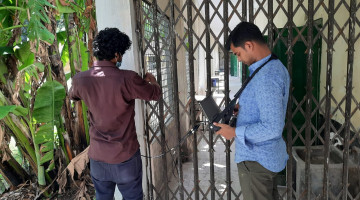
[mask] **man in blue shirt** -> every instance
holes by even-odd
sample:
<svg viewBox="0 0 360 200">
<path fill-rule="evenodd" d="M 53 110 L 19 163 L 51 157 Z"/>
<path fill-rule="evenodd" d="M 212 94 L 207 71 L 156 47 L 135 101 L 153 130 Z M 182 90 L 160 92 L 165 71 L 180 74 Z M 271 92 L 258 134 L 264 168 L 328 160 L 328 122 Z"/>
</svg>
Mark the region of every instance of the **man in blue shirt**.
<svg viewBox="0 0 360 200">
<path fill-rule="evenodd" d="M 225 124 L 213 123 L 221 128 L 217 133 L 229 140 L 235 137 L 236 150 L 235 155 L 235 162 L 237 163 L 241 188 L 243 193 L 244 199 L 251 200 L 279 199 L 275 178 L 276 174 L 285 168 L 288 157 L 286 150 L 286 145 L 282 137 L 282 133 L 285 122 L 285 117 L 289 93 L 290 78 L 287 70 L 284 66 L 278 59 L 274 59 L 265 64 L 261 69 L 248 84 L 240 96 L 236 127 L 232 127 Z M 237 56 L 238 60 L 249 66 L 250 75 L 259 67 L 269 60 L 271 53 L 258 27 L 252 23 L 242 22 L 230 33 L 226 46 L 227 49 L 231 51 Z"/>
</svg>

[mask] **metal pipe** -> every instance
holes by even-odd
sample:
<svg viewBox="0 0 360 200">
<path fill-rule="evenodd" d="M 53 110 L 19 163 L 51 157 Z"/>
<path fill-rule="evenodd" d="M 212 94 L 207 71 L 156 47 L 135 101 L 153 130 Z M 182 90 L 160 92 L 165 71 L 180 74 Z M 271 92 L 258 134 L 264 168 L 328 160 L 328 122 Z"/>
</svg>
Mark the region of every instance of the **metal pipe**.
<svg viewBox="0 0 360 200">
<path fill-rule="evenodd" d="M 333 55 L 333 47 L 334 41 L 333 42 L 334 19 L 334 0 L 329 0 L 328 17 L 328 32 L 327 55 L 327 61 L 326 84 L 326 94 L 325 117 L 325 133 L 324 156 L 324 171 L 323 188 L 322 199 L 326 200 L 329 199 L 329 195 L 328 191 L 329 185 L 329 173 L 330 141 L 330 133 L 331 127 L 330 129 L 331 121 L 331 103 L 332 81 L 332 69 L 333 63 L 332 65 Z"/>
<path fill-rule="evenodd" d="M 170 41 L 171 57 L 170 59 L 172 63 L 172 72 L 173 86 L 174 92 L 173 90 L 174 102 L 174 116 L 175 124 L 176 128 L 175 128 L 178 138 L 178 142 L 179 148 L 177 152 L 178 162 L 177 161 L 178 173 L 178 179 L 179 191 L 180 199 L 183 200 L 184 198 L 183 172 L 182 167 L 181 146 L 181 136 L 182 138 L 180 127 L 180 122 L 179 101 L 178 76 L 177 71 L 177 61 L 176 48 L 175 23 L 175 19 L 174 0 L 170 0 L 170 10 L 171 14 L 170 19 Z"/>
<path fill-rule="evenodd" d="M 191 100 L 190 105 L 191 124 L 192 128 L 194 126 L 196 122 L 195 103 L 196 99 L 195 98 L 194 75 L 194 59 L 193 38 L 193 31 L 192 26 L 193 22 L 192 15 L 192 0 L 187 0 L 187 20 L 188 32 L 189 54 L 189 68 L 190 74 L 189 72 L 190 80 L 190 96 Z M 198 164 L 198 158 L 197 151 L 198 153 L 197 144 L 197 136 L 195 133 L 193 136 L 193 157 L 194 179 L 194 188 L 195 200 L 199 200 L 199 183 Z"/>
<path fill-rule="evenodd" d="M 274 25 L 273 20 L 274 16 L 273 11 L 273 0 L 268 0 L 268 44 L 271 51 L 272 51 L 274 43 Z"/>
<path fill-rule="evenodd" d="M 247 21 L 247 0 L 241 0 L 243 1 L 242 4 L 242 16 L 243 20 L 242 18 L 243 21 Z M 242 75 L 241 80 L 243 84 L 246 79 L 247 70 L 246 69 L 246 65 L 242 63 Z"/>
<path fill-rule="evenodd" d="M 143 27 L 141 27 L 143 14 L 142 9 L 141 0 L 135 0 L 136 17 L 137 23 L 136 31 L 138 39 L 138 48 L 140 51 L 140 64 L 142 68 L 142 74 L 146 73 L 145 63 L 144 59 L 145 53 L 143 47 L 143 40 L 142 31 Z M 148 191 L 144 192 L 149 198 L 149 199 L 153 199 L 153 190 L 152 173 L 152 169 L 151 162 L 150 158 L 146 158 L 145 161 L 146 171 L 146 180 L 147 190 Z M 151 157 L 149 132 L 148 128 L 145 128 L 144 133 L 144 138 L 146 146 L 145 151 L 146 151 L 146 155 L 147 157 Z M 148 121 L 147 119 L 145 122 L 145 127 L 149 127 Z M 146 119 L 146 117 L 143 118 Z M 145 114 L 146 116 L 146 111 Z"/>
<path fill-rule="evenodd" d="M 159 24 L 158 19 L 157 0 L 153 0 L 152 4 L 153 18 L 153 27 L 154 33 L 153 31 L 155 42 L 155 57 L 157 76 L 157 80 L 161 88 L 162 88 L 162 80 L 161 63 L 161 59 L 160 38 L 159 29 L 160 25 Z M 164 101 L 163 96 L 158 102 L 159 110 L 158 117 L 159 125 L 161 136 L 161 145 L 162 153 L 166 152 L 166 141 L 165 134 L 164 113 Z M 168 183 L 169 183 L 167 175 L 167 161 L 166 156 L 162 156 L 163 172 L 163 180 L 162 184 L 164 184 L 165 191 L 164 196 L 165 200 L 169 200 L 169 190 Z"/>
<path fill-rule="evenodd" d="M 210 0 L 205 0 L 205 19 L 206 47 L 206 63 L 207 85 L 206 96 L 212 95 L 211 94 L 211 63 L 212 55 L 211 57 L 210 36 L 210 13 L 209 8 Z M 214 141 L 213 137 L 214 133 L 213 131 L 209 129 L 209 152 L 210 172 L 210 195 L 212 200 L 215 200 L 215 187 L 214 158 Z"/>
<path fill-rule="evenodd" d="M 249 22 L 254 23 L 254 4 L 253 0 L 249 0 Z"/>
<path fill-rule="evenodd" d="M 293 113 L 292 109 L 293 101 L 293 86 L 292 79 L 293 75 L 292 71 L 293 57 L 293 48 L 292 44 L 293 40 L 293 15 L 294 17 L 293 8 L 293 1 L 288 1 L 288 20 L 287 27 L 288 31 L 287 44 L 287 66 L 290 78 L 289 96 L 286 115 L 287 121 L 286 125 L 287 141 L 287 151 L 289 154 L 289 159 L 287 163 L 287 180 L 287 199 L 289 200 L 293 199 L 293 181 L 292 177 L 293 171 L 292 167 L 293 168 L 292 164 L 294 159 L 292 155 L 292 146 L 293 142 L 292 131 L 292 117 Z"/>
<path fill-rule="evenodd" d="M 350 6 L 349 31 L 348 50 L 347 73 L 346 83 L 345 118 L 345 128 L 343 158 L 344 162 L 343 171 L 343 192 L 342 199 L 347 199 L 348 189 L 347 191 L 348 183 L 348 179 L 349 171 L 348 173 L 349 161 L 349 153 L 350 139 L 351 119 L 351 115 L 352 93 L 352 84 L 353 86 L 352 80 L 353 76 L 354 58 L 354 52 L 355 34 L 356 12 L 356 0 L 350 0 Z"/>
<path fill-rule="evenodd" d="M 307 26 L 308 29 L 307 34 L 307 72 L 306 95 L 306 104 L 305 123 L 306 127 L 305 128 L 305 141 L 306 151 L 305 162 L 306 160 L 305 169 L 305 190 L 306 198 L 309 200 L 311 199 L 311 182 L 310 165 L 311 159 L 310 161 L 311 155 L 311 124 L 312 102 L 312 78 L 313 72 L 312 74 L 313 62 L 313 27 L 314 5 L 314 0 L 308 0 L 308 10 L 307 15 L 308 19 Z"/>
<path fill-rule="evenodd" d="M 230 140 L 226 140 L 225 146 L 226 150 L 225 149 L 226 155 L 226 179 L 227 199 L 231 200 L 231 190 L 232 192 L 231 183 L 231 155 L 231 148 L 230 150 L 231 145 Z M 224 50 L 224 63 L 225 75 L 227 78 L 225 82 L 225 94 L 227 94 L 227 98 L 225 95 L 225 105 L 226 107 L 229 103 L 228 99 L 229 95 L 229 77 L 228 79 L 229 71 L 229 53 L 230 52 L 225 49 Z M 228 12 L 228 8 L 229 0 L 224 0 L 223 3 L 224 31 L 224 45 L 225 45 L 228 38 L 229 32 L 229 28 L 228 23 L 229 25 Z"/>
</svg>

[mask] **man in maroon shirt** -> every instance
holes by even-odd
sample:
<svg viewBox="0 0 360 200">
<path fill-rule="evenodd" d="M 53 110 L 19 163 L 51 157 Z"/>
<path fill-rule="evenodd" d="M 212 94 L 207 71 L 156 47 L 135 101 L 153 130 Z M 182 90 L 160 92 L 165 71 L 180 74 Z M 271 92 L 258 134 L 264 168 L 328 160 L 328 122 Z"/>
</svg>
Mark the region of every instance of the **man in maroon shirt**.
<svg viewBox="0 0 360 200">
<path fill-rule="evenodd" d="M 99 60 L 94 62 L 93 67 L 88 71 L 77 73 L 72 80 L 72 86 L 70 90 L 70 98 L 74 100 L 83 100 L 88 107 L 89 112 L 90 130 L 90 145 L 89 152 L 91 177 L 95 187 L 97 200 L 102 200 L 113 199 L 115 188 L 116 184 L 125 200 L 133 199 L 136 200 L 143 198 L 142 184 L 142 166 L 134 119 L 135 113 L 134 109 L 135 105 L 135 99 L 152 100 L 159 100 L 162 94 L 160 87 L 152 74 L 147 73 L 143 80 L 137 73 L 132 71 L 119 69 L 125 51 L 130 48 L 131 42 L 128 36 L 116 28 L 107 28 L 104 30 L 100 31 L 94 40 L 93 45 L 94 55 Z"/>
</svg>

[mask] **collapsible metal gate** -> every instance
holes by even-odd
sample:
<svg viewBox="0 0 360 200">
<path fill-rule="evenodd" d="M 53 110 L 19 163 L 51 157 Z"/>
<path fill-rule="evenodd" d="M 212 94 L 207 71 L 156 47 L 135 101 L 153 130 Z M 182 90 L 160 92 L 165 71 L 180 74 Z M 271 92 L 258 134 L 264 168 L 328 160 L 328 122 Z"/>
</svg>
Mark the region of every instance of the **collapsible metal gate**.
<svg viewBox="0 0 360 200">
<path fill-rule="evenodd" d="M 284 136 L 289 154 L 289 159 L 286 170 L 282 174 L 286 181 L 285 190 L 280 194 L 286 199 L 360 199 L 359 143 L 360 139 L 360 82 L 355 78 L 360 76 L 359 56 L 360 44 L 360 2 L 356 0 L 299 0 L 293 1 L 279 0 L 135 0 L 138 39 L 142 57 L 141 61 L 144 72 L 149 71 L 155 74 L 163 90 L 163 99 L 158 102 L 146 102 L 146 137 L 145 142 L 148 157 L 167 152 L 169 147 L 180 145 L 185 132 L 200 120 L 195 94 L 201 93 L 199 80 L 206 80 L 206 96 L 211 94 L 211 76 L 215 66 L 212 62 L 215 52 L 221 51 L 223 56 L 224 70 L 224 104 L 228 104 L 229 94 L 229 52 L 224 49 L 224 42 L 228 37 L 230 29 L 229 25 L 245 21 L 255 22 L 267 37 L 269 47 L 274 50 L 282 45 L 285 50 L 280 56 L 292 79 Z M 148 189 L 145 196 L 150 199 L 242 199 L 241 191 L 234 189 L 233 179 L 238 179 L 238 174 L 231 174 L 231 157 L 230 150 L 234 143 L 204 130 L 199 131 L 172 153 L 158 158 L 146 159 Z M 220 141 L 225 146 L 226 168 L 226 179 L 223 192 L 215 186 L 214 157 L 214 143 Z M 210 186 L 202 189 L 199 184 L 198 145 L 202 140 L 208 144 L 210 170 L 208 179 Z M 304 88 L 296 88 L 293 81 L 299 77 L 294 66 L 298 41 L 306 47 L 303 67 L 305 72 Z M 188 190 L 184 185 L 183 161 L 190 156 L 193 163 L 192 181 L 194 186 Z M 315 44 L 320 44 L 319 55 L 314 59 Z M 314 186 L 315 179 L 320 173 L 320 185 Z M 206 75 L 199 73 L 200 65 L 205 67 Z M 304 90 L 303 96 L 293 95 L 299 90 Z M 170 187 L 169 181 L 177 181 L 176 187 Z M 331 157 L 339 151 L 340 160 Z M 320 64 L 315 76 L 314 63 Z M 201 52 L 205 52 L 204 60 L 199 60 Z M 340 175 L 336 184 L 333 180 L 336 174 Z M 293 151 L 297 145 L 305 150 Z M 299 158 L 304 161 L 303 169 L 299 164 Z M 320 153 L 316 153 L 315 145 L 320 147 Z M 301 156 L 295 159 L 294 152 Z M 321 17 L 321 24 L 315 21 Z M 316 161 L 316 155 L 323 158 Z M 247 74 L 243 68 L 243 77 Z M 338 141 L 336 146 L 333 141 Z"/>
</svg>

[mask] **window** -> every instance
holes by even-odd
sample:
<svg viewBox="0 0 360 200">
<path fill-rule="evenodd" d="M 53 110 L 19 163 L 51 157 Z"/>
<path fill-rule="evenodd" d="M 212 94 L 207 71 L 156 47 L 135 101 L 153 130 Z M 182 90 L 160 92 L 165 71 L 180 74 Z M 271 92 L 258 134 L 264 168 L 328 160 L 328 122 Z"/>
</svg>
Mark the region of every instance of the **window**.
<svg viewBox="0 0 360 200">
<path fill-rule="evenodd" d="M 159 24 L 159 45 L 160 49 L 161 71 L 162 80 L 161 80 L 164 103 L 164 115 L 165 123 L 169 122 L 173 116 L 173 107 L 174 102 L 173 95 L 173 80 L 172 73 L 173 67 L 170 60 L 170 49 L 169 20 L 163 13 L 157 12 L 157 21 Z M 147 66 L 146 70 L 151 73 L 157 78 L 157 71 L 155 51 L 155 38 L 153 34 L 154 30 L 153 12 L 152 8 L 148 3 L 143 1 L 142 4 L 144 24 L 144 44 L 145 50 L 144 61 L 146 66 Z M 149 126 L 155 131 L 159 124 L 159 120 L 156 114 L 151 114 L 149 122 Z M 154 107 L 156 104 L 155 112 L 159 114 L 159 108 L 156 102 L 151 101 L 150 104 Z"/>
</svg>

